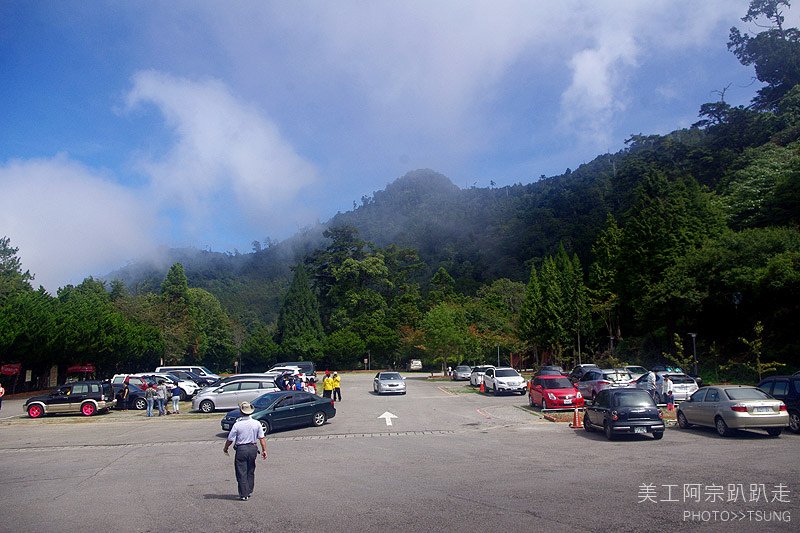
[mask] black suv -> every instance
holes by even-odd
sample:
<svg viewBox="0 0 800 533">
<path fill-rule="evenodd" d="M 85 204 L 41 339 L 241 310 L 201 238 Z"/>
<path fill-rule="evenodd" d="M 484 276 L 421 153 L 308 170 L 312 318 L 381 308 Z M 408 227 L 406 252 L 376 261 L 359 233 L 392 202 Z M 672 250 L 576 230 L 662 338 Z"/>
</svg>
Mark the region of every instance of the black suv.
<svg viewBox="0 0 800 533">
<path fill-rule="evenodd" d="M 97 381 L 77 381 L 60 386 L 46 395 L 34 396 L 25 402 L 24 408 L 31 418 L 39 418 L 47 414 L 56 413 L 79 413 L 89 417 L 100 411 L 105 411 L 114 406 L 116 402 L 110 384 Z"/>
<path fill-rule="evenodd" d="M 617 434 L 641 434 L 652 433 L 653 438 L 657 440 L 663 437 L 665 426 L 662 413 L 648 393 L 644 390 L 627 388 L 605 389 L 599 392 L 593 405 L 586 405 L 583 423 L 585 430 L 589 432 L 602 428 L 607 438 L 612 441 Z"/>
<path fill-rule="evenodd" d="M 792 376 L 773 376 L 763 379 L 757 386 L 758 388 L 777 399 L 782 401 L 787 405 L 790 420 L 789 429 L 795 433 L 800 433 L 800 375 L 796 374 Z"/>
</svg>

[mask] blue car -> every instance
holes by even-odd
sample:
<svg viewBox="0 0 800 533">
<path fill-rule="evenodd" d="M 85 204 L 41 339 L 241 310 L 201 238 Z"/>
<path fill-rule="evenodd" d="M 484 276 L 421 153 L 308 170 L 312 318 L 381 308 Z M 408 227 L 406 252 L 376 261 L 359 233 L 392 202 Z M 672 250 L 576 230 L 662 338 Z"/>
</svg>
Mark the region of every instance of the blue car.
<svg viewBox="0 0 800 533">
<path fill-rule="evenodd" d="M 264 394 L 251 402 L 255 410 L 251 417 L 260 422 L 266 434 L 278 429 L 309 425 L 322 426 L 326 421 L 335 416 L 336 412 L 333 401 L 329 398 L 323 398 L 311 393 L 300 391 L 276 391 Z M 238 418 L 242 416 L 238 408 L 227 413 L 221 422 L 221 426 L 224 431 L 229 431 Z"/>
</svg>

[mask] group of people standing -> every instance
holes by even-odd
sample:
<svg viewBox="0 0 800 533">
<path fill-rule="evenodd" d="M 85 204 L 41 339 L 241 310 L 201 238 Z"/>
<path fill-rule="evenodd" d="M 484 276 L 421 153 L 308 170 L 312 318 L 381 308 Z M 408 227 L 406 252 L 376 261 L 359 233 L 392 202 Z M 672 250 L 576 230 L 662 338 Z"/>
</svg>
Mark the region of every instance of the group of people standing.
<svg viewBox="0 0 800 533">
<path fill-rule="evenodd" d="M 154 405 L 158 408 L 158 416 L 172 414 L 179 414 L 180 388 L 175 386 L 170 392 L 164 380 L 159 380 L 158 385 L 151 384 L 145 391 L 145 399 L 147 406 L 147 417 L 155 416 L 153 410 Z M 167 398 L 171 398 L 172 406 L 172 411 L 166 410 Z"/>
<path fill-rule="evenodd" d="M 336 371 L 332 375 L 330 371 L 326 370 L 323 380 L 323 397 L 330 398 L 334 401 L 341 401 L 341 378 Z"/>
</svg>

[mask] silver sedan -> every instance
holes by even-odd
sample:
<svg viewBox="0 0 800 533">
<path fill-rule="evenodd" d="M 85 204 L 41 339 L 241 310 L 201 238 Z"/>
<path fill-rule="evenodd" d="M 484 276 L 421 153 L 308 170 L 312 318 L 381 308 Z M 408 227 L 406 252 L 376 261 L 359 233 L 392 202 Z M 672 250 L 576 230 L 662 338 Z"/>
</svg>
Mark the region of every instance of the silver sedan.
<svg viewBox="0 0 800 533">
<path fill-rule="evenodd" d="M 764 429 L 770 436 L 777 437 L 789 423 L 787 407 L 782 401 L 773 398 L 756 387 L 744 386 L 716 386 L 701 388 L 686 401 L 681 403 L 677 410 L 677 420 L 681 429 L 697 425 L 714 427 L 721 436 L 729 436 L 733 429 Z"/>
<path fill-rule="evenodd" d="M 375 377 L 373 381 L 373 391 L 378 394 L 389 393 L 393 393 L 406 394 L 406 387 L 405 378 L 401 376 L 398 372 L 379 372 Z"/>
</svg>

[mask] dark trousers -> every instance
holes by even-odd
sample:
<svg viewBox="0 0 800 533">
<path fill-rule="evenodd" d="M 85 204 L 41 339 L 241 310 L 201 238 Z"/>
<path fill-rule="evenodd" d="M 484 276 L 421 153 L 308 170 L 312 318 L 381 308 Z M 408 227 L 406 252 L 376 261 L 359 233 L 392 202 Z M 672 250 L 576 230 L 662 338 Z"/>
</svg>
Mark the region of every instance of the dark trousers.
<svg viewBox="0 0 800 533">
<path fill-rule="evenodd" d="M 339 387 L 335 387 L 333 393 L 333 400 L 336 401 L 341 401 L 341 392 Z"/>
<path fill-rule="evenodd" d="M 332 391 L 330 390 L 323 390 L 323 397 L 326 398 L 331 398 L 332 394 Z"/>
<path fill-rule="evenodd" d="M 254 443 L 236 446 L 235 461 L 235 471 L 238 487 L 239 496 L 244 497 L 248 496 L 253 492 L 255 479 L 254 474 L 256 466 L 256 459 L 258 455 L 258 448 Z"/>
</svg>

